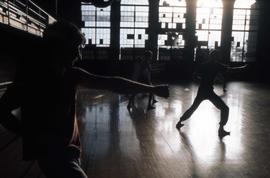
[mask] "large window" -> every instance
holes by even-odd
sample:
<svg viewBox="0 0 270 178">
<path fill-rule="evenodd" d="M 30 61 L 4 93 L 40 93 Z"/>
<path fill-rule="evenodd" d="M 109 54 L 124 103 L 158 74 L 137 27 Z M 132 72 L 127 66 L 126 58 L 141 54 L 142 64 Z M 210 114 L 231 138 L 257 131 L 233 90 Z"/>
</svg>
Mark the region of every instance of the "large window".
<svg viewBox="0 0 270 178">
<path fill-rule="evenodd" d="M 149 9 L 148 0 L 121 0 L 121 12 L 120 33 L 120 48 L 144 48 L 145 46 L 146 40 L 148 40 L 148 34 L 146 34 L 146 30 L 148 27 L 148 17 Z"/>
<path fill-rule="evenodd" d="M 199 45 L 203 48 L 207 48 L 212 49 L 216 48 L 220 46 L 221 36 L 222 19 L 223 11 L 223 5 L 221 0 L 198 0 L 197 5 L 196 26 L 196 35 L 198 39 L 198 45 Z"/>
<path fill-rule="evenodd" d="M 186 1 L 184 0 L 160 0 L 159 9 L 159 22 L 161 26 L 161 30 L 159 33 L 158 38 L 158 42 L 159 48 L 184 48 L 185 42 L 183 38 L 183 34 L 185 30 L 186 26 Z"/>
<path fill-rule="evenodd" d="M 233 26 L 232 36 L 231 55 L 231 61 L 234 62 L 248 62 L 253 61 L 255 60 L 256 46 L 257 32 L 258 10 L 257 5 L 255 0 L 236 0 L 234 7 Z"/>
<path fill-rule="evenodd" d="M 105 8 L 98 8 L 94 6 L 89 3 L 82 3 L 81 9 L 82 13 L 82 20 L 84 23 L 84 27 L 82 28 L 82 32 L 84 33 L 87 40 L 86 44 L 98 46 L 96 47 L 109 47 L 110 45 L 110 15 L 111 7 L 109 6 Z"/>
</svg>

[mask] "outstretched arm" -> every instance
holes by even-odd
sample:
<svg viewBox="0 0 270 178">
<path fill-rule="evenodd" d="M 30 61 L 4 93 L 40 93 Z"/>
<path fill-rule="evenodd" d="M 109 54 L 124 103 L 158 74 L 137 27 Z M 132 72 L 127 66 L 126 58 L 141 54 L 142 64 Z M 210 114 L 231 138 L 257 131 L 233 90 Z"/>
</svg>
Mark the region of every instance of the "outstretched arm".
<svg viewBox="0 0 270 178">
<path fill-rule="evenodd" d="M 237 72 L 241 71 L 241 70 L 246 68 L 247 66 L 247 64 L 245 64 L 245 65 L 237 67 L 233 67 L 227 66 L 227 71 L 232 72 Z"/>
<path fill-rule="evenodd" d="M 145 92 L 151 92 L 159 96 L 164 97 L 168 97 L 169 95 L 168 86 L 166 85 L 159 85 L 155 86 L 143 84 L 141 83 L 126 79 L 126 78 L 114 76 L 112 77 L 92 74 L 80 68 L 74 67 L 73 69 L 79 80 L 81 85 L 83 85 L 89 88 L 100 89 L 105 90 L 109 90 L 122 94 L 131 94 Z"/>
</svg>

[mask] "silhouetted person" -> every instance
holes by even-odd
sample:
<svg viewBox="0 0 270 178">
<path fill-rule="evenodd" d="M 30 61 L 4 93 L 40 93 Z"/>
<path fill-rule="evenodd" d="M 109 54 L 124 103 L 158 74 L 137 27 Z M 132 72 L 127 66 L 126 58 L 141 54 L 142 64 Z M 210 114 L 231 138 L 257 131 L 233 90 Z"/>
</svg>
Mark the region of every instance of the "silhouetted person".
<svg viewBox="0 0 270 178">
<path fill-rule="evenodd" d="M 192 76 L 194 81 L 196 81 L 196 82 L 200 80 L 201 76 L 200 70 L 199 70 L 201 66 L 201 64 L 202 64 L 208 61 L 209 55 L 209 50 L 207 49 L 201 49 L 201 46 L 198 46 L 196 49 L 195 65 L 194 69 L 193 76 Z"/>
<path fill-rule="evenodd" d="M 224 65 L 218 62 L 222 59 L 221 51 L 219 50 L 215 50 L 209 53 L 209 61 L 206 62 L 201 65 L 199 69 L 199 73 L 201 74 L 201 80 L 197 95 L 193 103 L 189 109 L 185 112 L 176 125 L 176 128 L 179 129 L 185 124 L 181 123 L 189 118 L 190 118 L 193 113 L 198 107 L 202 101 L 207 100 L 211 101 L 221 112 L 221 120 L 219 124 L 219 128 L 218 133 L 220 137 L 222 137 L 230 134 L 230 132 L 225 131 L 224 128 L 228 120 L 229 110 L 229 108 L 219 96 L 215 94 L 213 86 L 214 81 L 219 72 L 225 72 L 226 70 L 235 69 L 241 69 L 246 66 L 240 67 L 229 67 Z"/>
<path fill-rule="evenodd" d="M 153 55 L 152 51 L 148 50 L 147 49 L 144 53 L 144 58 L 142 62 L 142 79 L 139 80 L 149 85 L 152 85 L 152 81 L 151 72 L 152 68 L 151 65 L 151 61 L 153 57 Z M 157 101 L 153 93 L 151 91 L 149 94 L 148 106 L 148 110 L 156 108 L 153 106 Z"/>
<path fill-rule="evenodd" d="M 200 79 L 200 73 L 199 75 L 200 70 L 198 70 L 201 66 L 201 64 L 206 62 L 207 60 L 208 62 L 209 53 L 209 49 L 201 49 L 201 46 L 198 46 L 196 49 L 195 69 L 195 70 L 193 78 L 197 81 L 197 79 Z M 227 71 L 223 72 L 222 71 L 218 73 L 215 79 L 214 83 L 218 83 L 221 84 L 224 94 L 227 90 L 227 81 L 226 72 Z M 225 61 L 219 61 L 220 63 L 225 64 Z M 216 49 L 219 50 L 221 49 Z"/>
<path fill-rule="evenodd" d="M 139 58 L 136 58 L 133 64 L 133 69 L 131 79 L 134 81 L 139 81 L 139 79 L 141 71 L 141 63 L 143 59 L 141 57 L 137 57 Z M 129 111 L 133 106 L 134 108 L 135 103 L 134 105 L 135 96 L 137 95 L 133 94 L 130 97 L 129 95 L 129 99 L 128 103 L 127 108 Z"/>
<path fill-rule="evenodd" d="M 24 63 L 13 84 L 7 90 L 0 100 L 0 123 L 7 128 L 22 136 L 23 144 L 23 160 L 36 160 L 44 174 L 49 178 L 86 178 L 87 176 L 81 168 L 79 163 L 80 153 L 80 142 L 77 122 L 76 119 L 76 89 L 78 85 L 83 85 L 90 88 L 102 89 L 106 89 L 125 94 L 131 94 L 141 92 L 153 92 L 160 96 L 168 97 L 168 87 L 164 85 L 156 86 L 151 86 L 135 82 L 119 77 L 109 77 L 91 74 L 80 68 L 74 67 L 74 63 L 80 56 L 80 49 L 86 40 L 78 28 L 72 24 L 61 21 L 48 26 L 44 31 L 40 53 L 28 64 Z M 21 120 L 15 117 L 11 111 L 17 108 L 21 108 Z"/>
<path fill-rule="evenodd" d="M 152 59 L 153 55 L 153 54 L 150 50 L 146 50 L 144 53 L 144 58 L 139 60 L 139 65 L 136 65 L 134 71 L 134 76 L 138 79 L 134 79 L 136 80 L 143 83 L 150 85 L 152 85 L 151 76 L 151 65 L 150 63 Z M 153 106 L 157 101 L 155 98 L 153 93 L 151 92 L 149 93 L 148 104 L 147 109 L 150 110 L 156 108 Z M 135 95 L 133 95 L 129 98 L 129 102 L 127 106 L 128 110 L 130 110 L 130 109 L 134 104 Z"/>
</svg>

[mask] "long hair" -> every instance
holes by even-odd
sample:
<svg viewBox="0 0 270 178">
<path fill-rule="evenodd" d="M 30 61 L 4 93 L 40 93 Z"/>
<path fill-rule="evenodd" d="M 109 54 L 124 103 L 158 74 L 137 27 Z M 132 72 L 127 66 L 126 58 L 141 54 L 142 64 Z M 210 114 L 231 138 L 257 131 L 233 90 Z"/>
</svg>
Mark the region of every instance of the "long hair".
<svg viewBox="0 0 270 178">
<path fill-rule="evenodd" d="M 63 21 L 58 21 L 52 24 L 48 25 L 43 34 L 43 38 L 46 43 L 46 44 L 55 46 L 56 45 L 60 44 L 64 45 L 67 44 L 76 46 L 85 44 L 86 39 L 85 38 L 83 34 L 77 26 L 69 22 L 65 21 L 61 20 Z"/>
<path fill-rule="evenodd" d="M 50 65 L 53 65 L 64 66 L 68 64 L 72 64 L 76 59 L 79 55 L 78 54 L 78 49 L 80 46 L 84 46 L 86 40 L 83 34 L 78 27 L 71 23 L 66 21 L 58 21 L 54 23 L 49 25 L 48 26 L 44 31 L 43 35 L 44 49 L 46 59 Z"/>
</svg>

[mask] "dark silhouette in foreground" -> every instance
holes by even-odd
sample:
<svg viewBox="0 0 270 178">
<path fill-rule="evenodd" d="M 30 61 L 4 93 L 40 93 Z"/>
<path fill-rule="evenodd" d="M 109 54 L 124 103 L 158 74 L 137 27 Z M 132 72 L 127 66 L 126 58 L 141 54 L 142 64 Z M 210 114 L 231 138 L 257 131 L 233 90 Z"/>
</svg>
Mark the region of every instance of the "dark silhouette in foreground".
<svg viewBox="0 0 270 178">
<path fill-rule="evenodd" d="M 96 75 L 90 73 L 80 68 L 74 66 L 75 61 L 81 57 L 80 51 L 84 44 L 85 40 L 84 36 L 76 26 L 67 22 L 62 21 L 50 25 L 45 29 L 41 43 L 40 51 L 34 60 L 29 59 L 24 62 L 21 67 L 14 82 L 7 90 L 0 100 L 0 123 L 5 127 L 21 136 L 23 141 L 23 160 L 36 160 L 44 174 L 49 178 L 86 178 L 87 176 L 80 166 L 80 152 L 81 152 L 78 128 L 76 117 L 76 89 L 80 85 L 90 88 L 110 90 L 122 94 L 134 94 L 140 92 L 152 92 L 162 97 L 168 97 L 168 86 L 164 85 L 154 86 L 146 85 L 119 77 L 112 77 Z M 21 108 L 21 120 L 12 114 L 12 110 Z"/>
<path fill-rule="evenodd" d="M 247 66 L 237 67 L 232 67 L 226 66 L 220 63 L 221 59 L 222 59 L 222 55 L 220 50 L 215 50 L 209 53 L 209 60 L 200 65 L 198 73 L 201 75 L 201 79 L 197 95 L 193 103 L 189 109 L 181 116 L 179 121 L 176 125 L 176 128 L 179 129 L 184 125 L 182 122 L 190 118 L 193 113 L 198 107 L 202 101 L 207 100 L 211 101 L 221 112 L 221 120 L 219 124 L 220 125 L 218 131 L 218 133 L 219 137 L 223 137 L 230 134 L 230 132 L 224 130 L 224 126 L 225 126 L 228 120 L 229 112 L 229 108 L 224 102 L 214 91 L 213 85 L 215 80 L 217 76 L 220 72 L 224 72 L 228 70 L 233 70 L 242 69 L 246 67 Z"/>
</svg>

